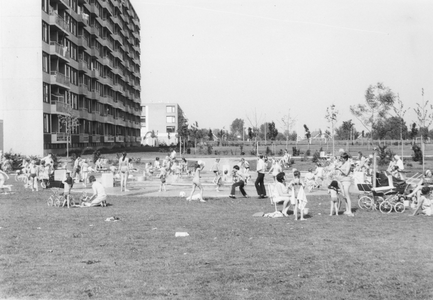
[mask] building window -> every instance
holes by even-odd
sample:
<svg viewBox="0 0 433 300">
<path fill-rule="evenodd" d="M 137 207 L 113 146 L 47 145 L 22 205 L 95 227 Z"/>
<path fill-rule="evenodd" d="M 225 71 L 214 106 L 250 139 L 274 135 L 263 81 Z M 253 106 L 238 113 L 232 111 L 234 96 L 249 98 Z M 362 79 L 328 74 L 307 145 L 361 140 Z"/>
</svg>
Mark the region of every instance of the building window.
<svg viewBox="0 0 433 300">
<path fill-rule="evenodd" d="M 175 107 L 173 106 L 167 106 L 166 108 L 166 112 L 169 113 L 175 113 Z"/>
<path fill-rule="evenodd" d="M 49 73 L 49 55 L 47 53 L 43 52 L 43 70 L 44 72 Z"/>
<path fill-rule="evenodd" d="M 169 123 L 175 123 L 175 117 L 173 116 L 167 116 L 166 118 L 166 122 Z"/>
<path fill-rule="evenodd" d="M 49 8 L 48 4 L 48 0 L 42 0 L 42 10 L 47 13 L 48 13 L 48 6 Z"/>
<path fill-rule="evenodd" d="M 46 22 L 42 21 L 42 40 L 47 43 L 49 43 L 49 26 Z"/>
<path fill-rule="evenodd" d="M 73 69 L 75 68 L 70 67 L 69 73 L 70 81 L 71 84 L 78 86 L 78 74 L 77 70 Z"/>
<path fill-rule="evenodd" d="M 51 132 L 50 127 L 50 115 L 48 114 L 43 114 L 43 127 L 44 133 L 49 133 Z"/>
<path fill-rule="evenodd" d="M 48 103 L 50 102 L 49 95 L 49 91 L 50 85 L 46 83 L 43 83 L 43 102 Z"/>
<path fill-rule="evenodd" d="M 77 110 L 78 108 L 78 95 L 74 93 L 70 93 L 70 99 L 71 103 L 70 103 L 73 109 Z"/>
<path fill-rule="evenodd" d="M 146 117 L 144 116 L 142 116 L 140 120 L 141 122 L 141 127 L 146 127 Z"/>
<path fill-rule="evenodd" d="M 167 126 L 166 128 L 166 132 L 169 133 L 174 133 L 175 131 L 175 127 L 173 126 Z"/>
</svg>

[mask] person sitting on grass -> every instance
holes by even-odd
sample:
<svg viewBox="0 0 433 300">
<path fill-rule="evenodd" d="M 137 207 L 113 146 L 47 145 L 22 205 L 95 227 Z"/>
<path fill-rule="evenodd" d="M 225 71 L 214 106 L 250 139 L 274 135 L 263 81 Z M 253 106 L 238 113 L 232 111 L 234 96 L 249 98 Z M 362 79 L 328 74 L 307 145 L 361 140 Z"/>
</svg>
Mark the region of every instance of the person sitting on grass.
<svg viewBox="0 0 433 300">
<path fill-rule="evenodd" d="M 413 197 L 416 197 L 417 202 L 418 201 L 421 195 L 421 191 L 424 186 L 430 187 L 428 186 L 433 185 L 433 178 L 432 173 L 430 170 L 426 170 L 424 175 L 422 179 L 420 180 L 411 193 L 410 193 L 405 197 L 409 199 Z"/>
<path fill-rule="evenodd" d="M 66 177 L 64 181 L 62 181 L 62 182 L 64 186 L 64 190 L 63 194 L 64 198 L 64 203 L 63 201 L 62 208 L 66 204 L 69 209 L 70 207 L 70 193 L 73 186 L 74 182 L 73 178 L 71 177 L 71 173 L 68 169 L 68 171 L 66 171 Z"/>
<path fill-rule="evenodd" d="M 192 184 L 192 190 L 189 197 L 186 200 L 188 201 L 195 200 L 195 196 L 193 200 L 193 195 L 197 187 L 199 189 L 198 200 L 201 202 L 206 202 L 203 198 L 203 189 L 200 180 L 200 173 L 203 169 L 204 168 L 204 164 L 202 163 L 196 163 L 194 167 L 193 179 Z"/>
<path fill-rule="evenodd" d="M 412 215 L 413 216 L 414 216 L 421 212 L 427 216 L 431 216 L 433 211 L 432 210 L 432 201 L 430 197 L 430 189 L 428 186 L 424 186 L 421 190 L 421 195 L 419 199 L 417 207 Z"/>
<path fill-rule="evenodd" d="M 105 189 L 101 183 L 96 181 L 96 180 L 95 176 L 91 175 L 89 178 L 89 182 L 92 184 L 93 194 L 90 198 L 80 204 L 83 207 L 106 206 L 106 202 L 107 196 L 105 190 Z"/>
<path fill-rule="evenodd" d="M 239 187 L 239 189 L 242 194 L 245 198 L 249 198 L 244 189 L 245 184 L 244 179 L 244 177 L 239 173 L 240 167 L 237 165 L 236 164 L 233 168 L 232 172 L 233 182 L 231 189 L 231 194 L 228 196 L 231 198 L 236 198 L 235 195 L 235 191 L 236 187 Z"/>
</svg>

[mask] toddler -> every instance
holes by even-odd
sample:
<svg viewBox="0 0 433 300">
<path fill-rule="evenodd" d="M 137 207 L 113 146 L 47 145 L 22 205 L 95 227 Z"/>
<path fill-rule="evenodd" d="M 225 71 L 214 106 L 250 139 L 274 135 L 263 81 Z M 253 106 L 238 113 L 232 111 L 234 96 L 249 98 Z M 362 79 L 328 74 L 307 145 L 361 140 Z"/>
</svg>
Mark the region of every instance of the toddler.
<svg viewBox="0 0 433 300">
<path fill-rule="evenodd" d="M 328 187 L 328 194 L 330 194 L 331 201 L 330 202 L 331 205 L 330 210 L 330 216 L 332 216 L 335 208 L 335 215 L 338 215 L 338 199 L 340 191 L 340 189 L 337 181 L 333 180 Z"/>
</svg>

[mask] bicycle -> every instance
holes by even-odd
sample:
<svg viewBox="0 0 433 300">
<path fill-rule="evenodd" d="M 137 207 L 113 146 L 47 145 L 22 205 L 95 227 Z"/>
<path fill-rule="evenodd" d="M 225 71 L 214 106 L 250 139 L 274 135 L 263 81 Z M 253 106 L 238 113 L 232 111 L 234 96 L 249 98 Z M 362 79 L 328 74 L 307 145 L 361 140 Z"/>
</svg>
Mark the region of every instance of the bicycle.
<svg viewBox="0 0 433 300">
<path fill-rule="evenodd" d="M 49 206 L 60 207 L 60 206 L 63 202 L 64 198 L 63 193 L 60 193 L 58 188 L 54 188 L 50 190 L 54 193 L 51 195 L 47 201 L 47 205 Z"/>
</svg>

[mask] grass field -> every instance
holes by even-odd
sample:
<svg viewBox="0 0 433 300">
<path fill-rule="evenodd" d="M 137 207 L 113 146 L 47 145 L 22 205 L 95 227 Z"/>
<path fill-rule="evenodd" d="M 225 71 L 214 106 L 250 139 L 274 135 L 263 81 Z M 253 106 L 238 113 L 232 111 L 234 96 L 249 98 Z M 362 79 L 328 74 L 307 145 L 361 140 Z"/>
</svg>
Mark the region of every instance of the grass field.
<svg viewBox="0 0 433 300">
<path fill-rule="evenodd" d="M 211 199 L 206 203 L 187 203 L 179 198 L 140 198 L 126 197 L 110 198 L 108 202 L 113 205 L 106 208 L 56 208 L 45 205 L 50 191 L 35 193 L 19 190 L 14 195 L 0 195 L 1 216 L 0 221 L 0 299 L 432 299 L 433 244 L 432 233 L 433 218 L 419 216 L 411 218 L 410 213 L 382 215 L 378 212 L 355 211 L 355 217 L 337 216 L 330 217 L 328 199 L 324 196 L 309 197 L 310 214 L 308 220 L 295 222 L 293 217 L 272 219 L 252 216 L 256 211 L 272 212 L 273 208 L 266 199 Z M 175 237 L 175 232 L 189 232 L 189 237 Z M 111 215 L 119 218 L 119 222 L 105 222 Z"/>
</svg>

